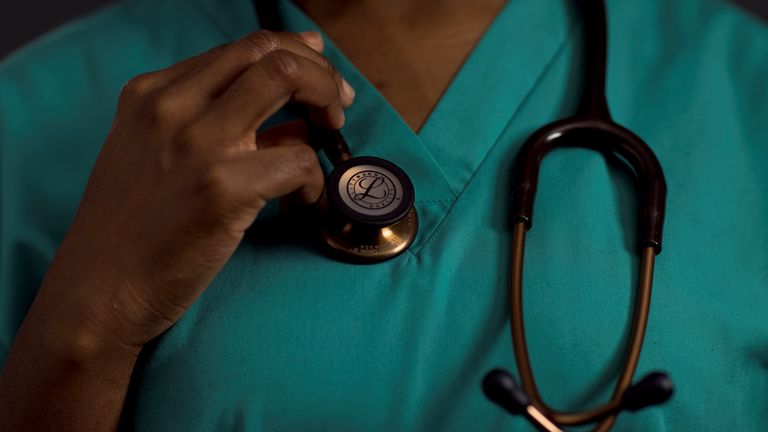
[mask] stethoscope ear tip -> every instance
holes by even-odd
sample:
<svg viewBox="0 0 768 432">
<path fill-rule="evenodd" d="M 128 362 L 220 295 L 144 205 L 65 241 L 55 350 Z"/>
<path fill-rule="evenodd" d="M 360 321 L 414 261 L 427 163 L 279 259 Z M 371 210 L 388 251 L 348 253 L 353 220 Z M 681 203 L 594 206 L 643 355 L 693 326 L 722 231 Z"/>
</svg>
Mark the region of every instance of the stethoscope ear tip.
<svg viewBox="0 0 768 432">
<path fill-rule="evenodd" d="M 497 368 L 487 373 L 482 382 L 483 391 L 487 398 L 514 415 L 520 415 L 525 413 L 526 409 L 531 403 L 529 396 L 519 387 L 510 373 L 503 369 Z"/>
<path fill-rule="evenodd" d="M 513 415 L 522 415 L 544 430 L 561 430 L 532 405 L 530 397 L 516 382 L 510 373 L 503 369 L 498 368 L 492 370 L 486 374 L 482 382 L 483 392 L 487 398 Z M 603 418 L 609 415 L 614 415 L 620 411 L 637 411 L 644 408 L 665 403 L 674 394 L 674 387 L 672 381 L 665 372 L 656 371 L 648 374 L 624 392 L 620 403 L 606 405 L 607 409 L 595 417 L 593 421 Z"/>
<path fill-rule="evenodd" d="M 670 399 L 674 392 L 674 385 L 668 375 L 664 372 L 656 371 L 648 374 L 624 392 L 621 404 L 621 409 L 629 411 L 636 411 L 651 406 L 663 404 Z"/>
</svg>

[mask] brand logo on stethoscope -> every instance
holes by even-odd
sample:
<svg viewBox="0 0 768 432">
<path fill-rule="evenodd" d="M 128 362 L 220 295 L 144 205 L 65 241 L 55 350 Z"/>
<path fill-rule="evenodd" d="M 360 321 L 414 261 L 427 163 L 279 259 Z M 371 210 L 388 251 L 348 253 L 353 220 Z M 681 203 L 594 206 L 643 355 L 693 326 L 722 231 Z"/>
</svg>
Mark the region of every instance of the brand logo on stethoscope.
<svg viewBox="0 0 768 432">
<path fill-rule="evenodd" d="M 369 210 L 385 208 L 393 202 L 396 194 L 396 189 L 392 180 L 387 176 L 381 172 L 370 170 L 365 170 L 358 173 L 351 177 L 347 184 L 347 192 L 352 201 L 359 206 Z"/>
<path fill-rule="evenodd" d="M 360 213 L 371 216 L 381 216 L 389 213 L 402 202 L 403 188 L 399 178 L 388 169 L 374 164 L 362 164 L 350 168 L 342 175 L 338 184 L 338 190 L 341 200 L 350 208 Z"/>
</svg>

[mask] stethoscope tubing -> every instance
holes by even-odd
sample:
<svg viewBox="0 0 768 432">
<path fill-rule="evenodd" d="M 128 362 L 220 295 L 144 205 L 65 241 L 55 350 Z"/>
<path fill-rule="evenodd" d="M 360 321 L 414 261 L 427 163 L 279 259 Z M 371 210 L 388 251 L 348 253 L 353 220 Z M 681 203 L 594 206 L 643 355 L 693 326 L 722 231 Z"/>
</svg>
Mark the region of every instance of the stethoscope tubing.
<svg viewBox="0 0 768 432">
<path fill-rule="evenodd" d="M 519 151 L 512 180 L 512 202 L 510 218 L 513 238 L 509 276 L 509 314 L 514 353 L 523 388 L 530 400 L 530 404 L 549 422 L 558 426 L 573 426 L 597 422 L 594 431 L 607 431 L 612 427 L 623 404 L 637 367 L 648 320 L 655 256 L 661 252 L 663 223 L 666 197 L 666 184 L 662 168 L 653 152 L 641 138 L 612 120 L 605 93 L 607 45 L 607 20 L 603 0 L 579 0 L 583 18 L 585 53 L 585 72 L 582 96 L 575 116 L 554 122 L 542 127 L 531 135 Z M 525 337 L 522 293 L 525 239 L 526 231 L 532 227 L 534 205 L 540 165 L 545 156 L 551 151 L 561 147 L 578 147 L 592 149 L 607 156 L 620 159 L 636 179 L 641 211 L 639 233 L 641 262 L 629 342 L 621 371 L 609 401 L 594 408 L 575 412 L 558 411 L 544 402 L 536 386 Z M 533 422 L 543 430 L 553 430 L 545 423 L 532 418 Z"/>
<path fill-rule="evenodd" d="M 564 412 L 553 409 L 542 400 L 534 379 L 526 342 L 523 311 L 522 284 L 526 227 L 525 223 L 519 222 L 513 228 L 512 251 L 511 257 L 509 295 L 510 322 L 515 358 L 523 387 L 536 408 L 549 419 L 558 425 L 581 425 L 601 420 L 594 431 L 608 431 L 615 421 L 624 393 L 632 384 L 632 378 L 637 367 L 648 319 L 652 286 L 654 262 L 656 253 L 654 248 L 649 246 L 641 249 L 641 263 L 630 339 L 621 373 L 609 402 L 592 409 L 578 412 Z"/>
</svg>

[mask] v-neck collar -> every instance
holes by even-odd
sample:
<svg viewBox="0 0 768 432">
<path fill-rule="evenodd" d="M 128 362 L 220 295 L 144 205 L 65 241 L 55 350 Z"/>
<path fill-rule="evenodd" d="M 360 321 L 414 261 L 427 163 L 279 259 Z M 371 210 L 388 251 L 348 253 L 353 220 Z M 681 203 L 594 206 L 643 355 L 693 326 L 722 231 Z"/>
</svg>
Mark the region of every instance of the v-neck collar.
<svg viewBox="0 0 768 432">
<path fill-rule="evenodd" d="M 551 2 L 514 0 L 508 2 L 498 14 L 462 65 L 418 134 L 423 144 L 428 147 L 441 166 L 450 168 L 449 182 L 453 190 L 461 191 L 470 179 L 533 88 L 564 39 L 568 25 L 567 21 L 559 24 Z M 561 15 L 564 19 L 566 11 L 560 11 Z"/>
<path fill-rule="evenodd" d="M 554 13 L 552 3 L 535 0 L 515 0 L 508 2 L 494 19 L 458 71 L 419 132 L 415 133 L 377 89 L 346 57 L 322 29 L 289 0 L 277 0 L 280 14 L 286 31 L 320 31 L 325 39 L 325 55 L 356 90 L 357 96 L 354 104 L 346 110 L 347 121 L 342 131 L 355 156 L 373 155 L 393 161 L 408 173 L 414 184 L 420 221 L 420 233 L 410 250 L 415 255 L 431 236 L 454 204 L 529 94 L 564 40 L 569 23 L 565 12 Z M 227 1 L 197 0 L 227 38 L 234 39 L 260 27 L 252 0 Z"/>
</svg>

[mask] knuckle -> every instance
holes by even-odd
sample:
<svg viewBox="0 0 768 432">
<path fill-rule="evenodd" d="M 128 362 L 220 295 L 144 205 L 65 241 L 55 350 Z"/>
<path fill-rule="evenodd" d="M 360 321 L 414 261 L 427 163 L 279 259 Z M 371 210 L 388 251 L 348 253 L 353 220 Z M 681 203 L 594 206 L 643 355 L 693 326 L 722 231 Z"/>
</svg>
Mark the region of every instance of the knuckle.
<svg viewBox="0 0 768 432">
<path fill-rule="evenodd" d="M 301 172 L 310 172 L 320 165 L 318 159 L 316 152 L 310 147 L 306 145 L 298 145 L 293 148 L 293 157 L 291 160 L 291 168 L 296 171 Z"/>
<path fill-rule="evenodd" d="M 283 80 L 290 81 L 296 78 L 299 73 L 299 63 L 293 54 L 285 50 L 276 50 L 269 54 L 269 59 L 272 66 L 272 73 Z"/>
<path fill-rule="evenodd" d="M 342 76 L 331 62 L 324 56 L 320 56 L 318 62 L 320 66 L 325 72 L 329 74 L 338 87 L 341 87 L 342 83 Z"/>
<path fill-rule="evenodd" d="M 271 31 L 265 30 L 259 30 L 248 35 L 242 39 L 242 46 L 248 51 L 252 51 L 260 55 L 262 55 L 280 49 L 281 43 L 279 36 Z"/>
<path fill-rule="evenodd" d="M 316 59 L 317 64 L 325 71 L 329 73 L 335 73 L 335 69 L 333 65 L 331 63 L 326 57 L 322 55 L 317 55 L 315 61 Z"/>
<path fill-rule="evenodd" d="M 332 76 L 334 80 L 337 84 L 341 84 L 342 79 L 341 75 L 329 60 L 325 56 L 320 56 L 319 61 L 320 67 Z"/>
<path fill-rule="evenodd" d="M 154 123 L 166 123 L 172 120 L 178 110 L 177 101 L 169 93 L 162 91 L 158 91 L 145 98 L 143 109 L 145 116 Z"/>
<path fill-rule="evenodd" d="M 324 56 L 317 56 L 316 62 L 320 69 L 326 73 L 330 79 L 328 83 L 330 89 L 330 82 L 331 80 L 338 90 L 340 90 L 342 85 L 342 76 L 331 62 Z"/>
<path fill-rule="evenodd" d="M 121 97 L 132 99 L 143 98 L 152 90 L 154 81 L 152 73 L 146 73 L 144 74 L 138 75 L 128 80 L 123 86 L 121 92 Z"/>
<path fill-rule="evenodd" d="M 341 75 L 341 74 L 336 71 L 334 71 L 333 76 L 334 81 L 336 84 L 339 90 L 341 90 L 343 85 L 343 79 Z"/>
<path fill-rule="evenodd" d="M 222 207 L 231 201 L 230 196 L 231 183 L 225 167 L 220 163 L 215 163 L 207 167 L 199 177 L 199 185 L 198 189 L 204 200 L 209 205 L 215 207 Z"/>
</svg>

